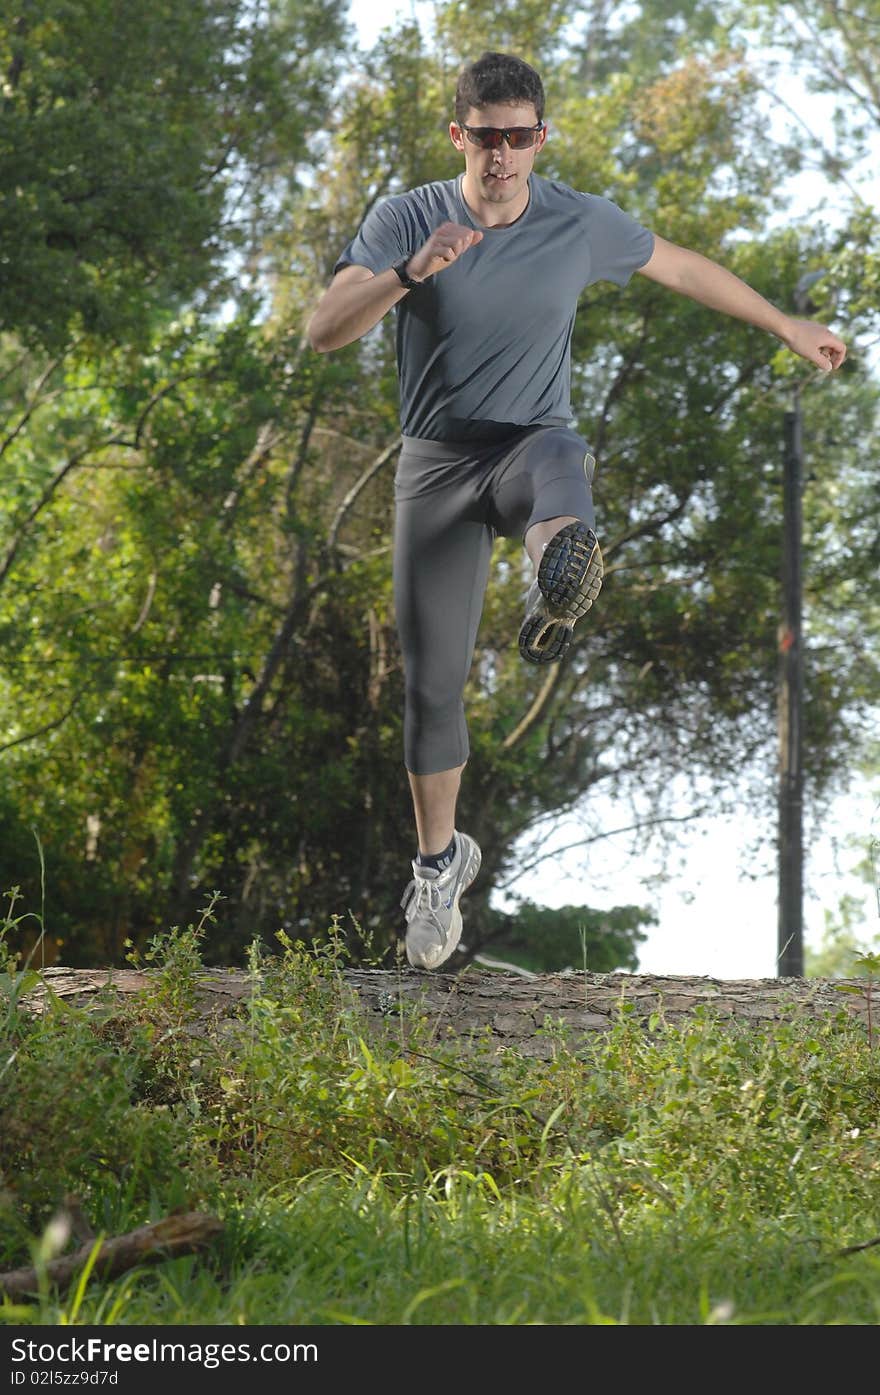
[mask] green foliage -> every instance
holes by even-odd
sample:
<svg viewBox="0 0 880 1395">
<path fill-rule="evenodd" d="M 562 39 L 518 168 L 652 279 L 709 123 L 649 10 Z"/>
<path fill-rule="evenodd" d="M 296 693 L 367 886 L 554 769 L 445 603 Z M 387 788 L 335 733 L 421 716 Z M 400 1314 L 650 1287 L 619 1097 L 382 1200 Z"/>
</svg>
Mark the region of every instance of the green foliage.
<svg viewBox="0 0 880 1395">
<path fill-rule="evenodd" d="M 598 973 L 638 969 L 638 946 L 646 937 L 640 927 L 656 923 L 656 917 L 649 909 L 631 906 L 615 907 L 608 911 L 599 911 L 586 906 L 564 906 L 550 909 L 523 898 L 513 912 L 492 911 L 488 913 L 489 930 L 486 939 L 492 953 L 534 972 L 554 972 L 575 968 Z"/>
<path fill-rule="evenodd" d="M 384 1018 L 371 1017 L 340 971 L 348 960 L 335 926 L 319 951 L 280 936 L 281 954 L 268 958 L 253 947 L 249 990 L 232 1014 L 196 1025 L 182 1003 L 199 972 L 199 928 L 154 940 L 150 992 L 88 1012 L 54 1005 L 39 1019 L 18 1011 L 12 1028 L 17 1052 L 0 1080 L 5 1263 L 12 1266 L 47 1244 L 50 1219 L 73 1198 L 94 1228 L 117 1233 L 179 1206 L 210 1206 L 225 1222 L 215 1250 L 103 1283 L 93 1275 L 68 1294 L 44 1284 L 40 1298 L 15 1308 L 15 1321 L 70 1322 L 74 1304 L 81 1323 L 506 1323 L 763 1324 L 877 1322 L 880 1278 L 869 1248 L 878 1226 L 880 1069 L 862 1029 L 844 1013 L 821 1020 L 791 1018 L 760 1030 L 701 1010 L 676 1025 L 665 1021 L 662 1001 L 647 1022 L 637 1020 L 625 996 L 608 1032 L 575 1034 L 548 1020 L 538 1032 L 542 1058 L 495 1050 L 489 1040 L 456 1045 L 390 985 Z"/>
<path fill-rule="evenodd" d="M 17 903 L 21 896 L 21 887 L 15 886 L 6 892 L 7 903 L 0 926 L 0 1021 L 8 1027 L 13 1019 L 20 998 L 37 985 L 40 973 L 31 964 L 32 954 L 25 960 L 20 949 L 14 946 L 12 942 L 23 923 L 32 919 L 29 913 L 15 915 Z"/>
<path fill-rule="evenodd" d="M 816 949 L 807 949 L 805 956 L 806 976 L 828 978 L 851 977 L 859 957 L 868 953 L 864 936 L 865 902 L 860 898 L 847 894 L 842 898 L 836 913 L 825 911 L 825 924 L 822 940 Z"/>
<path fill-rule="evenodd" d="M 82 335 L 95 342 L 143 341 L 156 309 L 183 304 L 225 278 L 223 259 L 246 246 L 245 225 L 223 217 L 236 172 L 282 149 L 297 147 L 324 107 L 338 59 L 340 0 L 286 0 L 270 5 L 268 25 L 240 0 L 196 0 L 185 6 L 129 0 L 80 0 L 76 5 L 55 0 L 0 22 L 0 67 L 5 74 L 0 131 L 0 219 L 4 228 L 3 275 L 0 279 L 0 330 L 13 331 L 26 343 L 57 352 Z M 265 191 L 254 197 L 250 179 L 244 180 L 253 216 L 262 220 Z"/>
<path fill-rule="evenodd" d="M 49 993 L 45 1014 L 35 1022 L 16 1022 L 14 1033 L 3 1032 L 3 1067 L 0 1077 L 0 1229 L 4 1267 L 11 1267 L 22 1258 L 22 1245 L 61 1207 L 68 1193 L 78 1196 L 98 1227 L 115 1227 L 130 1208 L 148 1211 L 159 1177 L 172 1196 L 174 1171 L 185 1163 L 185 1142 L 170 1116 L 159 1110 L 141 1110 L 135 1103 L 139 1078 L 146 1067 L 150 1048 L 147 1039 L 128 1035 L 123 1049 L 99 1037 L 93 1022 Z"/>
</svg>

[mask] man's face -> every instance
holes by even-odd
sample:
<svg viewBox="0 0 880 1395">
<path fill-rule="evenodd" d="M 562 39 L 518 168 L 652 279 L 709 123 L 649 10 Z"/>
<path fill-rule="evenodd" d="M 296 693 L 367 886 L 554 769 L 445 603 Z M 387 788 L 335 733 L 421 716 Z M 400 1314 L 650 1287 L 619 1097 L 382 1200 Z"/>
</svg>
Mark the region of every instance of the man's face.
<svg viewBox="0 0 880 1395">
<path fill-rule="evenodd" d="M 449 132 L 453 143 L 465 156 L 466 178 L 470 187 L 488 202 L 505 204 L 523 196 L 536 156 L 546 140 L 546 127 L 540 134 L 536 143 L 524 149 L 512 149 L 506 140 L 496 149 L 483 149 L 472 141 L 457 122 L 451 122 Z M 494 127 L 504 129 L 514 127 L 534 127 L 538 120 L 533 103 L 517 104 L 497 103 L 481 108 L 470 108 L 463 124 L 472 127 Z"/>
</svg>

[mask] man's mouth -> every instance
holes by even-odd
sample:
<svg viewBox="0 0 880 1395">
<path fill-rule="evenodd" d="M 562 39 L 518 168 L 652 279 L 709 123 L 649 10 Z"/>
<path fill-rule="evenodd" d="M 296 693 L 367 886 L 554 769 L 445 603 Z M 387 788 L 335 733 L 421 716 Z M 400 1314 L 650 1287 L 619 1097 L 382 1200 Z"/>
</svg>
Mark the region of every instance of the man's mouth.
<svg viewBox="0 0 880 1395">
<path fill-rule="evenodd" d="M 490 171 L 487 177 L 495 179 L 501 182 L 505 182 L 514 177 L 513 172 L 505 174 L 497 172 Z"/>
</svg>

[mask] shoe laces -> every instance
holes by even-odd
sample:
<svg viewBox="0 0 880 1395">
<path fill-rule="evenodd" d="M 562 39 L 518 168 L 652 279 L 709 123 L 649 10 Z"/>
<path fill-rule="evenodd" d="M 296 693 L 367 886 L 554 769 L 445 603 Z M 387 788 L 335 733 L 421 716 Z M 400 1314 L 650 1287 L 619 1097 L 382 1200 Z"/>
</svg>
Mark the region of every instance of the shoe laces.
<svg viewBox="0 0 880 1395">
<path fill-rule="evenodd" d="M 407 921 L 410 921 L 420 914 L 424 914 L 430 917 L 442 931 L 443 927 L 437 913 L 444 903 L 440 888 L 436 880 L 422 877 L 414 877 L 407 886 L 400 904 L 404 908 Z"/>
</svg>

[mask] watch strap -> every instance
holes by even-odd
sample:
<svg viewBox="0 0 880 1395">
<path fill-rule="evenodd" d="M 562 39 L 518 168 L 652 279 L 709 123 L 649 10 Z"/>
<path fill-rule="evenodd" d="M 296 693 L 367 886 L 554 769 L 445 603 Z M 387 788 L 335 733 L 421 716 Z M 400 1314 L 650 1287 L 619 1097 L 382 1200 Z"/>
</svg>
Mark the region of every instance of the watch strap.
<svg viewBox="0 0 880 1395">
<path fill-rule="evenodd" d="M 398 277 L 402 285 L 408 289 L 416 287 L 422 284 L 421 282 L 413 279 L 409 274 L 407 270 L 407 263 L 410 258 L 404 258 L 393 264 L 392 268 Z"/>
</svg>

